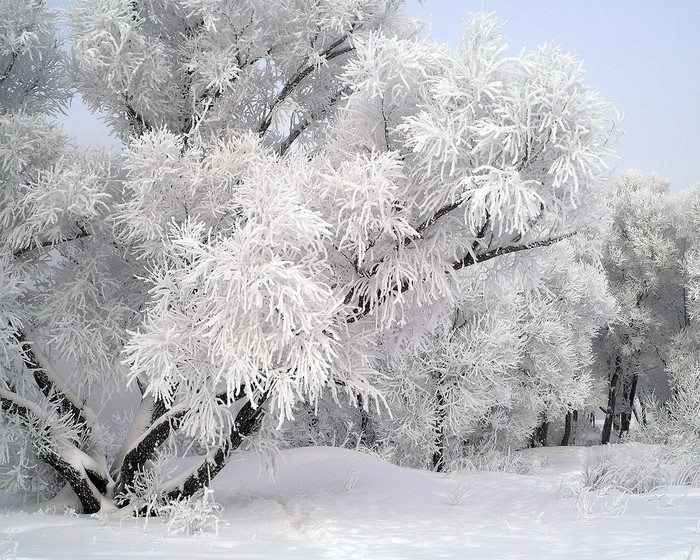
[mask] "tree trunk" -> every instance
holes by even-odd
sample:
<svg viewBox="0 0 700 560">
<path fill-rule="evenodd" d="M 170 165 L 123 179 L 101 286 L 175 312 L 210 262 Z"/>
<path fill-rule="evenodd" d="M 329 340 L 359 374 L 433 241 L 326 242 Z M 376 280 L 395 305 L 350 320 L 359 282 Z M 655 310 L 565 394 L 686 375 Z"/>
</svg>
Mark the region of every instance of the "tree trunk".
<svg viewBox="0 0 700 560">
<path fill-rule="evenodd" d="M 438 390 L 436 395 L 438 412 L 435 422 L 435 430 L 436 436 L 435 445 L 436 447 L 432 457 L 433 469 L 437 472 L 443 472 L 445 465 L 446 444 L 445 423 L 445 401 L 442 391 Z"/>
<path fill-rule="evenodd" d="M 629 393 L 625 395 L 628 406 L 628 410 L 621 413 L 621 421 L 620 436 L 622 436 L 629 433 L 630 425 L 635 403 L 638 381 L 638 374 L 634 374 L 630 386 Z"/>
<path fill-rule="evenodd" d="M 372 420 L 368 410 L 365 407 L 362 395 L 357 395 L 357 405 L 360 415 L 360 426 L 359 443 L 369 449 L 375 444 L 376 436 Z"/>
<path fill-rule="evenodd" d="M 540 422 L 535 428 L 532 436 L 531 443 L 531 447 L 546 447 L 548 438 L 549 423 L 547 419 L 546 413 L 540 413 Z"/>
<path fill-rule="evenodd" d="M 615 357 L 614 364 L 609 382 L 609 391 L 607 408 L 605 412 L 605 419 L 602 431 L 601 440 L 602 445 L 610 442 L 616 407 L 617 396 L 620 382 L 622 361 L 619 355 Z"/>
<path fill-rule="evenodd" d="M 240 446 L 244 438 L 250 435 L 259 427 L 264 411 L 264 405 L 268 395 L 263 395 L 255 406 L 249 401 L 245 403 L 237 414 L 235 424 L 227 438 L 221 445 L 213 449 L 206 455 L 184 475 L 176 478 L 174 483 L 166 484 L 163 493 L 168 501 L 182 500 L 189 497 L 210 484 L 212 479 L 225 467 L 232 452 Z"/>
<path fill-rule="evenodd" d="M 577 411 L 573 411 L 569 410 L 571 411 L 567 411 L 565 418 L 565 428 L 563 436 L 561 442 L 561 446 L 568 446 L 571 438 L 572 430 L 574 421 L 577 417 Z"/>
</svg>

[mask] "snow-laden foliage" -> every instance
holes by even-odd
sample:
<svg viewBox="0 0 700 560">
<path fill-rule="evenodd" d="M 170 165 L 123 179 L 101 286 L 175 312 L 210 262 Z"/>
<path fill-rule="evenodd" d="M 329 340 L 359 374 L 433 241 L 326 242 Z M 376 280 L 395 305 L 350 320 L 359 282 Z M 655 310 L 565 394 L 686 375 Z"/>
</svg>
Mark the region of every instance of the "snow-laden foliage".
<svg viewBox="0 0 700 560">
<path fill-rule="evenodd" d="M 677 226 L 681 237 L 682 259 L 679 265 L 682 276 L 682 287 L 677 298 L 682 306 L 683 328 L 670 343 L 669 357 L 666 367 L 672 396 L 663 405 L 657 422 L 649 431 L 654 441 L 669 441 L 682 444 L 687 441 L 696 441 L 700 431 L 700 362 L 698 358 L 700 347 L 700 330 L 697 325 L 700 318 L 700 240 L 698 236 L 698 211 L 700 207 L 700 190 L 696 185 L 675 199 L 676 206 Z"/>
<path fill-rule="evenodd" d="M 346 391 L 363 389 L 362 360 L 346 361 L 348 353 L 341 348 L 338 317 L 342 303 L 339 292 L 331 288 L 333 275 L 326 256 L 326 243 L 330 235 L 327 223 L 303 203 L 296 181 L 310 173 L 300 165 L 280 160 L 250 135 L 212 148 L 204 155 L 192 149 L 182 153 L 171 134 L 164 133 L 133 142 L 124 164 L 129 173 L 125 188 L 131 192 L 117 219 L 124 223 L 124 236 L 146 256 L 155 259 L 150 293 L 153 301 L 141 330 L 132 337 L 126 349 L 133 376 L 168 407 L 184 407 L 183 428 L 192 435 L 219 440 L 230 430 L 234 417 L 220 404 L 221 394 L 236 398 L 244 396 L 254 402 L 265 397 L 281 420 L 291 417 L 291 408 L 299 398 L 313 401 L 330 381 L 343 384 Z M 148 216 L 161 216 L 162 225 Z"/>
<path fill-rule="evenodd" d="M 55 112 L 64 104 L 68 96 L 69 85 L 62 71 L 66 63 L 65 51 L 61 49 L 55 34 L 54 11 L 47 7 L 47 3 L 42 0 L 28 0 L 20 2 L 13 0 L 1 0 L 0 5 L 0 115 L 25 112 L 32 114 Z"/>
<path fill-rule="evenodd" d="M 233 133 L 251 130 L 267 132 L 268 143 L 284 150 L 307 129 L 318 129 L 340 99 L 342 89 L 337 80 L 339 68 L 354 49 L 355 41 L 380 27 L 390 33 L 410 33 L 416 25 L 397 12 L 402 2 L 395 0 L 326 0 L 319 2 L 280 0 L 223 2 L 216 0 L 160 0 L 152 2 L 133 2 L 129 0 L 75 0 L 70 12 L 71 40 L 77 58 L 78 84 L 85 101 L 106 113 L 108 121 L 123 139 L 164 128 L 175 134 L 199 134 L 212 139 L 229 137 Z"/>
<path fill-rule="evenodd" d="M 100 109 L 126 148 L 112 163 L 102 154 L 76 155 L 38 113 L 0 114 L 0 132 L 5 135 L 0 170 L 8 186 L 2 192 L 2 331 L 4 356 L 0 390 L 4 425 L 31 435 L 38 425 L 50 435 L 46 446 L 34 445 L 34 453 L 70 485 L 85 511 L 181 501 L 204 489 L 240 446 L 269 447 L 267 431 L 299 417 L 360 417 L 342 436 L 379 447 L 398 461 L 426 465 L 456 461 L 482 440 L 523 443 L 544 415 L 559 415 L 585 401 L 590 336 L 610 314 L 603 281 L 583 249 L 542 249 L 598 225 L 615 120 L 610 107 L 582 81 L 581 63 L 554 47 L 510 57 L 493 18 L 475 15 L 457 52 L 415 37 L 416 28 L 396 0 L 319 1 L 75 0 L 68 13 L 74 60 L 74 85 L 93 108 Z M 126 380 L 141 393 L 141 404 L 112 465 L 107 465 L 102 429 L 86 401 L 95 386 Z M 201 456 L 184 472 L 154 485 L 152 460 L 178 430 L 196 441 Z"/>
</svg>

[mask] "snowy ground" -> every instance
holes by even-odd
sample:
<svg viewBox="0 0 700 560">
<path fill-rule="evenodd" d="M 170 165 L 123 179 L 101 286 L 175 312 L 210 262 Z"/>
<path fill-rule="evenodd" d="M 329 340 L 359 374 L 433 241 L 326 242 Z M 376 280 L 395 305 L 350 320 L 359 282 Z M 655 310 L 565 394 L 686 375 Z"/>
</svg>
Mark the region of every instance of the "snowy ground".
<svg viewBox="0 0 700 560">
<path fill-rule="evenodd" d="M 271 559 L 479 559 L 658 559 L 700 560 L 700 489 L 683 487 L 660 488 L 647 494 L 626 494 L 613 490 L 592 492 L 583 485 L 583 472 L 589 455 L 603 452 L 598 448 L 548 448 L 526 452 L 528 459 L 543 459 L 545 465 L 537 475 L 478 473 L 449 476 L 395 467 L 369 455 L 344 449 L 312 448 L 284 451 L 275 482 L 270 482 L 253 455 L 245 454 L 216 478 L 216 500 L 226 508 L 217 534 L 167 537 L 161 520 L 114 520 L 100 514 L 89 517 L 61 514 L 0 512 L 0 559 L 29 558 L 68 558 L 72 559 L 143 558 L 193 559 L 200 558 Z"/>
</svg>

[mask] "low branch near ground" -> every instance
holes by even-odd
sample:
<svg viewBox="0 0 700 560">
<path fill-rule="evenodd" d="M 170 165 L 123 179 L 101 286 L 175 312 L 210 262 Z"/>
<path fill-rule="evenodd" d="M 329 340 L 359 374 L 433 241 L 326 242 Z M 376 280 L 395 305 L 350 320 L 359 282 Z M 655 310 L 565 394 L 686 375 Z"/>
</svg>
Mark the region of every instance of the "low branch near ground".
<svg viewBox="0 0 700 560">
<path fill-rule="evenodd" d="M 94 454 L 93 459 L 100 463 L 105 462 L 106 469 L 106 458 L 100 437 L 97 419 L 93 411 L 88 407 L 74 394 L 66 386 L 50 365 L 47 358 L 36 345 L 28 340 L 22 330 L 16 330 L 14 335 L 21 348 L 22 358 L 27 369 L 32 375 L 37 386 L 52 404 L 56 405 L 58 413 L 69 415 L 79 430 L 82 439 L 83 437 Z"/>
<path fill-rule="evenodd" d="M 259 425 L 262 418 L 264 405 L 267 396 L 263 396 L 255 405 L 249 401 L 245 403 L 237 414 L 235 423 L 226 441 L 209 452 L 192 468 L 166 485 L 164 496 L 168 501 L 182 500 L 189 497 L 210 484 L 211 480 L 224 468 L 232 452 L 239 448 L 244 438 L 252 434 Z"/>
<path fill-rule="evenodd" d="M 71 487 L 80 501 L 84 513 L 95 513 L 101 509 L 102 495 L 106 492 L 110 482 L 109 478 L 92 458 L 69 443 L 60 441 L 60 435 L 53 434 L 48 413 L 10 390 L 0 387 L 0 408 L 9 414 L 16 415 L 30 432 L 35 432 L 41 435 L 32 440 L 37 456 L 61 475 Z"/>
</svg>

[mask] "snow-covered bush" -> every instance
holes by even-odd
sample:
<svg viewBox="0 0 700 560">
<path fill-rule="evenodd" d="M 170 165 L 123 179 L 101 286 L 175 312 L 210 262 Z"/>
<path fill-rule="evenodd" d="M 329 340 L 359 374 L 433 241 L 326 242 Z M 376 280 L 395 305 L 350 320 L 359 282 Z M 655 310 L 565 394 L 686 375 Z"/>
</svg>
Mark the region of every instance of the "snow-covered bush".
<svg viewBox="0 0 700 560">
<path fill-rule="evenodd" d="M 196 493 L 183 500 L 171 502 L 162 506 L 158 513 L 165 519 L 168 536 L 183 535 L 187 536 L 210 532 L 218 533 L 218 528 L 223 510 L 221 506 L 213 500 L 214 491 L 207 487 L 205 487 Z"/>
<path fill-rule="evenodd" d="M 653 445 L 636 443 L 629 443 L 613 448 L 605 448 L 601 452 L 590 455 L 584 468 L 583 485 L 595 490 L 616 489 L 632 493 L 647 493 L 663 486 L 675 486 L 679 485 L 696 486 L 700 483 L 700 446 L 697 441 L 688 441 L 683 443 Z"/>
</svg>

